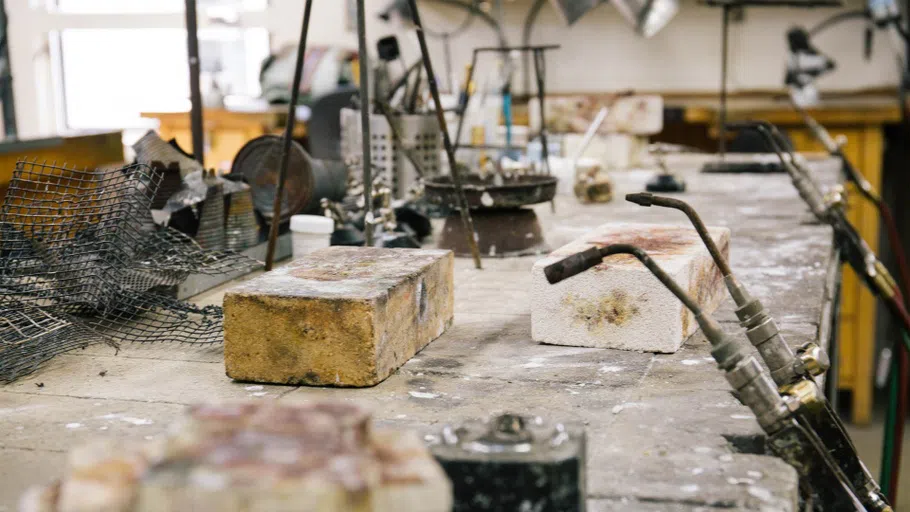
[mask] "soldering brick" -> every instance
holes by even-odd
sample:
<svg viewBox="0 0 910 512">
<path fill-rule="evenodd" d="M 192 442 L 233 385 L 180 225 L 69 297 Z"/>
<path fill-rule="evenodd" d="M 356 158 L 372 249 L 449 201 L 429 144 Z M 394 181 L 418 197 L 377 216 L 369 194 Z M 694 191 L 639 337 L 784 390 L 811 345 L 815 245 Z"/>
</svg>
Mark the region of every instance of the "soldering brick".
<svg viewBox="0 0 910 512">
<path fill-rule="evenodd" d="M 374 426 L 368 412 L 357 405 L 335 402 L 312 402 L 305 405 L 290 406 L 271 401 L 225 404 L 194 405 L 165 434 L 146 440 L 106 440 L 76 447 L 70 453 L 63 477 L 50 485 L 30 488 L 19 501 L 22 512 L 179 512 L 183 511 L 270 512 L 310 511 L 315 512 L 447 512 L 452 510 L 452 488 L 444 472 L 416 432 Z"/>
<path fill-rule="evenodd" d="M 316 251 L 284 267 L 268 273 L 228 291 L 224 300 L 225 367 L 227 375 L 235 380 L 282 384 L 351 387 L 364 387 L 378 384 L 451 325 L 454 306 L 453 253 L 441 250 L 332 247 Z"/>
<path fill-rule="evenodd" d="M 535 341 L 548 344 L 619 349 L 664 353 L 673 353 L 698 329 L 694 317 L 671 292 L 664 287 L 633 255 L 612 255 L 594 268 L 554 285 L 548 283 L 544 274 L 545 267 L 566 257 L 593 247 L 602 247 L 613 244 L 632 244 L 642 248 L 708 313 L 715 311 L 725 296 L 723 277 L 694 229 L 680 226 L 623 223 L 609 223 L 601 226 L 540 260 L 533 266 L 531 302 L 532 336 Z M 729 253 L 730 233 L 728 228 L 710 227 L 708 232 L 726 258 Z"/>
</svg>

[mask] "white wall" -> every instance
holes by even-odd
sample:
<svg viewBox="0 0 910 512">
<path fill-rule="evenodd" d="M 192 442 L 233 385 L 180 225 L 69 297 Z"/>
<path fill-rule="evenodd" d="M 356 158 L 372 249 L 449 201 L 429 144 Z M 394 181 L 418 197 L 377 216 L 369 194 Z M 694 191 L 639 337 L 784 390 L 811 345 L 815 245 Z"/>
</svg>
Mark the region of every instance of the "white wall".
<svg viewBox="0 0 910 512">
<path fill-rule="evenodd" d="M 653 91 L 666 90 L 711 92 L 717 90 L 720 71 L 721 9 L 698 5 L 694 0 L 683 0 L 682 10 L 665 29 L 649 40 L 638 37 L 609 4 L 598 7 L 572 27 L 567 28 L 552 6 L 544 6 L 534 30 L 533 44 L 558 43 L 563 48 L 548 59 L 548 87 L 555 92 L 594 92 L 629 88 Z M 744 23 L 732 25 L 730 35 L 730 89 L 779 89 L 782 85 L 786 50 L 785 31 L 795 24 L 809 27 L 839 10 L 830 8 L 814 9 L 748 8 Z M 821 34 L 816 40 L 817 45 L 837 61 L 841 69 L 820 81 L 822 89 L 845 90 L 894 85 L 897 81 L 893 52 L 887 33 L 876 33 L 874 57 L 869 63 L 862 58 L 862 22 L 849 21 Z M 316 0 L 310 41 L 317 43 L 335 43 L 356 47 L 356 34 L 342 30 L 345 8 L 343 0 Z M 496 44 L 496 37 L 485 24 L 476 20 L 468 33 L 452 43 L 454 71 L 460 75 L 475 46 Z M 420 3 L 425 25 L 437 31 L 455 25 L 463 18 L 462 11 L 426 0 Z M 275 42 L 281 44 L 297 39 L 302 2 L 284 1 L 276 25 Z M 524 17 L 531 4 L 530 0 L 507 3 L 505 32 L 510 44 L 519 44 Z M 387 0 L 366 0 L 369 20 L 369 38 L 373 40 L 398 30 L 376 20 L 375 13 L 387 4 Z M 435 67 L 442 72 L 442 44 L 431 39 L 430 44 Z M 411 57 L 417 56 L 416 39 L 411 35 L 408 39 Z M 848 0 L 845 9 L 862 6 L 862 1 Z"/>
<path fill-rule="evenodd" d="M 664 30 L 648 41 L 637 36 L 610 5 L 601 5 L 572 27 L 566 27 L 552 7 L 544 6 L 531 42 L 562 44 L 562 49 L 548 57 L 548 88 L 554 92 L 597 92 L 623 89 L 716 92 L 720 74 L 720 9 L 699 5 L 693 0 L 683 0 L 682 10 Z M 43 0 L 8 0 L 10 50 L 20 131 L 25 135 L 55 131 L 58 118 L 48 66 L 47 32 L 63 24 L 91 25 L 91 18 L 51 18 L 29 5 Z M 793 24 L 812 25 L 838 11 L 833 9 L 802 10 L 773 8 L 751 8 L 746 11 L 744 23 L 731 26 L 730 89 L 779 89 L 782 84 L 786 48 L 784 32 Z M 866 63 L 862 57 L 862 24 L 853 20 L 817 37 L 817 46 L 836 59 L 841 68 L 821 81 L 822 90 L 846 90 L 894 85 L 897 81 L 893 50 L 885 33 L 877 33 L 874 60 Z M 356 33 L 345 29 L 347 0 L 315 0 L 309 40 L 312 44 L 337 44 L 356 49 Z M 251 21 L 269 28 L 274 47 L 297 41 L 304 0 L 272 0 L 268 13 L 250 16 Z M 460 77 L 475 45 L 496 45 L 496 36 L 486 25 L 477 20 L 466 35 L 452 41 L 453 69 Z M 413 59 L 419 55 L 415 36 L 378 21 L 376 13 L 386 6 L 388 0 L 366 0 L 368 15 L 368 35 L 371 41 L 398 31 L 407 57 Z M 421 10 L 426 26 L 438 30 L 458 24 L 464 15 L 459 10 L 422 0 Z M 532 1 L 516 0 L 507 4 L 505 33 L 510 44 L 519 44 L 524 16 Z M 134 18 L 129 23 L 149 23 L 159 27 L 180 24 L 181 14 Z M 437 73 L 443 73 L 443 54 L 440 42 L 429 41 Z M 859 0 L 848 0 L 848 8 L 863 5 Z"/>
</svg>

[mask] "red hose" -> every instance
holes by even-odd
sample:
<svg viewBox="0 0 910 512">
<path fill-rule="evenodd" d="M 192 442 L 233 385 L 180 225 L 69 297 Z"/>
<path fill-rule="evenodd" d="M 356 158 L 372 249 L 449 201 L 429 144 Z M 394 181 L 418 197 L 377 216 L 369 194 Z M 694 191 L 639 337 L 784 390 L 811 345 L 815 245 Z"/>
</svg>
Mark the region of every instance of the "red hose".
<svg viewBox="0 0 910 512">
<path fill-rule="evenodd" d="M 895 418 L 893 467 L 887 495 L 892 507 L 896 508 L 898 495 L 904 427 L 907 416 L 907 411 L 910 388 L 910 355 L 905 344 L 897 342 L 899 380 L 898 401 Z M 889 243 L 894 254 L 898 269 L 901 286 L 905 293 L 910 293 L 910 272 L 899 232 L 890 209 L 883 201 L 878 203 L 880 214 L 888 230 Z M 910 323 L 910 316 L 907 312 L 905 300 L 900 292 L 894 299 L 905 330 Z"/>
</svg>

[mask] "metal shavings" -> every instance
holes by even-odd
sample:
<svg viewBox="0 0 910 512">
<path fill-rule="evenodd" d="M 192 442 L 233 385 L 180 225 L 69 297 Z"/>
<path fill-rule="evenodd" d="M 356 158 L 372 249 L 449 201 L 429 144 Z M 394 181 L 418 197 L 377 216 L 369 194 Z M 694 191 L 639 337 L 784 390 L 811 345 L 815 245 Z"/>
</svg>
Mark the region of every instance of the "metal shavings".
<svg viewBox="0 0 910 512">
<path fill-rule="evenodd" d="M 0 382 L 10 382 L 31 372 L 59 353 L 101 342 L 117 347 L 118 342 L 175 341 L 185 343 L 216 343 L 222 340 L 222 309 L 216 306 L 200 307 L 167 296 L 166 289 L 178 285 L 191 274 L 222 275 L 251 269 L 259 263 L 232 252 L 203 250 L 195 241 L 177 231 L 156 229 L 150 218 L 150 204 L 161 181 L 161 174 L 142 164 L 116 169 L 82 170 L 19 160 L 0 213 Z"/>
</svg>

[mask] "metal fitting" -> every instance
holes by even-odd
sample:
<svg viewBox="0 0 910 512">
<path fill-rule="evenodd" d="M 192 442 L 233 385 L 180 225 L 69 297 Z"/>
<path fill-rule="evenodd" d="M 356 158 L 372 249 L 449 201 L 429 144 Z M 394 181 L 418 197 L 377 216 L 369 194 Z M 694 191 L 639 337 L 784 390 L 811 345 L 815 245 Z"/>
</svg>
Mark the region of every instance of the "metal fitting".
<svg viewBox="0 0 910 512">
<path fill-rule="evenodd" d="M 898 289 L 898 285 L 887 269 L 880 260 L 875 259 L 874 265 L 875 271 L 875 278 L 876 282 L 886 294 L 890 298 L 895 296 Z"/>
<path fill-rule="evenodd" d="M 836 185 L 832 187 L 825 193 L 824 198 L 825 203 L 828 209 L 838 209 L 842 210 L 846 205 L 846 198 L 844 192 L 844 187 L 841 185 Z"/>
<path fill-rule="evenodd" d="M 804 379 L 782 388 L 782 392 L 787 396 L 792 398 L 791 405 L 813 409 L 820 407 L 824 407 L 824 399 L 818 386 L 812 380 Z"/>
<path fill-rule="evenodd" d="M 830 367 L 830 359 L 824 350 L 816 344 L 811 342 L 803 345 L 797 350 L 798 358 L 804 370 L 813 376 L 819 376 L 826 372 Z"/>
<path fill-rule="evenodd" d="M 789 410 L 784 400 L 778 392 L 777 387 L 763 371 L 760 365 L 754 357 L 750 356 L 743 359 L 733 368 L 728 370 L 725 375 L 728 382 L 737 392 L 741 402 L 748 407 L 756 416 L 760 426 L 768 433 L 773 433 L 781 428 L 782 421 L 788 416 Z"/>
</svg>

